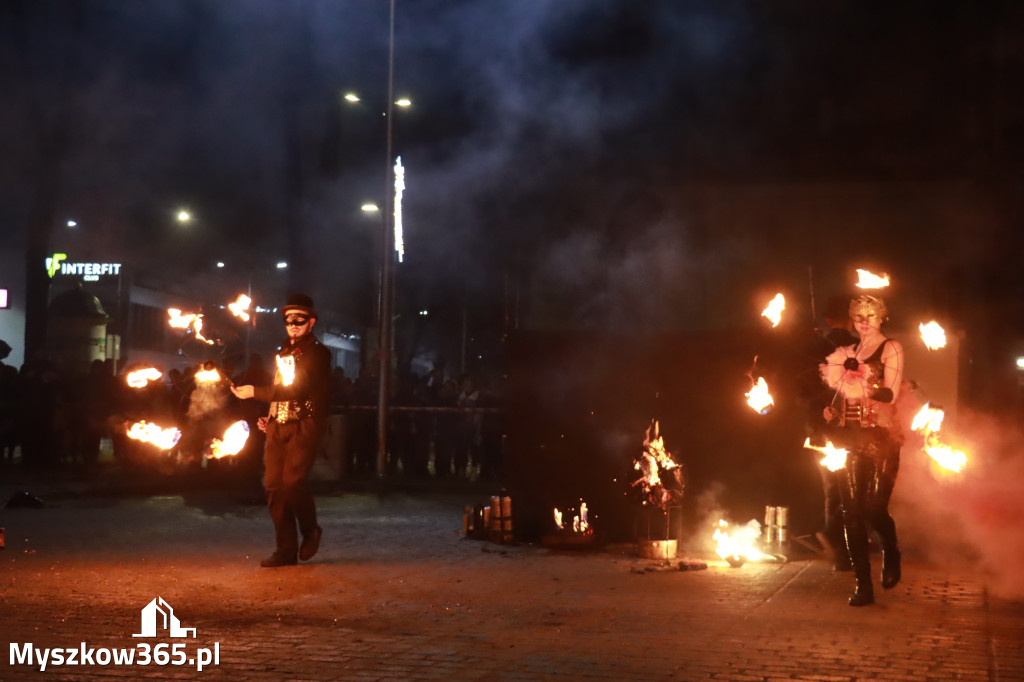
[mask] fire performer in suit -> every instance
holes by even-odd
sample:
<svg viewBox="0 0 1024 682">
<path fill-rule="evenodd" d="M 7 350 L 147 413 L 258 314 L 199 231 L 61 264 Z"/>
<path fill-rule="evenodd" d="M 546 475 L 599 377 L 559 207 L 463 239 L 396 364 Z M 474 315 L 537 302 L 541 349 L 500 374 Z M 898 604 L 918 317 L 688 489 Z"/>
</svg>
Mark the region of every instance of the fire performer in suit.
<svg viewBox="0 0 1024 682">
<path fill-rule="evenodd" d="M 845 467 L 836 472 L 841 502 L 846 541 L 856 580 L 856 589 L 849 601 L 851 606 L 870 605 L 874 600 L 868 546 L 867 525 L 871 526 L 880 536 L 883 555 L 882 586 L 887 589 L 895 586 L 901 578 L 900 555 L 895 524 L 887 508 L 898 474 L 901 439 L 894 403 L 899 394 L 903 373 L 903 349 L 900 343 L 881 333 L 881 326 L 889 317 L 883 299 L 869 295 L 860 295 L 850 303 L 850 317 L 860 338 L 856 344 L 836 349 L 821 367 L 822 380 L 836 392 L 832 402 L 823 412 L 833 444 L 849 451 Z"/>
<path fill-rule="evenodd" d="M 314 500 L 307 481 L 317 450 L 326 432 L 330 378 L 330 352 L 312 333 L 317 318 L 312 299 L 305 295 L 293 294 L 282 309 L 287 337 L 276 357 L 277 367 L 272 385 L 259 387 L 245 385 L 233 387 L 232 391 L 240 399 L 256 399 L 270 403 L 269 416 L 259 419 L 259 425 L 266 433 L 264 481 L 270 514 L 275 527 L 276 551 L 260 564 L 264 567 L 276 567 L 296 564 L 298 559 L 305 561 L 313 557 L 319 548 L 322 530 L 318 524 Z M 300 546 L 296 525 L 303 538 Z"/>
</svg>

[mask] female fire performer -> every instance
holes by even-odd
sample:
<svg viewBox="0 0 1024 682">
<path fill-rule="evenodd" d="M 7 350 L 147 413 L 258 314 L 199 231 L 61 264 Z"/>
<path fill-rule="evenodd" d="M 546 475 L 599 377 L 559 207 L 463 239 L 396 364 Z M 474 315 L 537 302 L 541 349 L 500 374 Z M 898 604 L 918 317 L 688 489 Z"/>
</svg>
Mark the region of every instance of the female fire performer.
<svg viewBox="0 0 1024 682">
<path fill-rule="evenodd" d="M 835 393 L 832 403 L 823 410 L 829 436 L 835 445 L 848 450 L 846 466 L 835 473 L 839 487 L 847 547 L 856 577 L 856 589 L 849 601 L 851 606 L 870 605 L 874 600 L 868 549 L 867 524 L 880 535 L 883 554 L 882 587 L 893 588 L 900 581 L 900 553 L 894 521 L 887 509 L 898 472 L 901 439 L 894 403 L 898 396 L 903 374 L 903 350 L 899 342 L 888 338 L 881 332 L 881 326 L 889 317 L 883 299 L 869 295 L 861 295 L 851 301 L 850 315 L 860 340 L 851 346 L 837 348 L 821 366 L 822 379 Z"/>
</svg>

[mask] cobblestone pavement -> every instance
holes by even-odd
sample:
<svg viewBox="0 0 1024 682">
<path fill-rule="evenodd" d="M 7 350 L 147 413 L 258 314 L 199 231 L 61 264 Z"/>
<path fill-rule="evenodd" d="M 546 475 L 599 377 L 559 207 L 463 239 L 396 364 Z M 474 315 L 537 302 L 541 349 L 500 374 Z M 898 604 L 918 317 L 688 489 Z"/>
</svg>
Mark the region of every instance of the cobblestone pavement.
<svg viewBox="0 0 1024 682">
<path fill-rule="evenodd" d="M 852 578 L 833 575 L 825 561 L 802 559 L 783 564 L 710 565 L 705 571 L 655 570 L 656 564 L 622 551 L 562 553 L 531 545 L 506 546 L 461 538 L 463 501 L 452 496 L 347 494 L 318 497 L 324 536 L 321 552 L 307 565 L 261 570 L 272 536 L 269 518 L 261 506 L 169 495 L 130 498 L 68 497 L 42 509 L 0 509 L 7 547 L 0 555 L 0 629 L 9 651 L 0 667 L 0 680 L 139 678 L 310 680 L 699 680 L 1024 680 L 1024 604 L 991 598 L 983 585 L 928 566 L 907 561 L 902 584 L 888 592 L 876 586 L 878 604 L 857 610 L 846 605 Z M 47 665 L 12 662 L 10 656 L 24 654 L 27 642 L 37 649 L 53 648 L 98 650 L 183 643 L 185 665 Z M 182 627 L 196 628 L 196 638 L 172 639 L 161 628 L 156 639 L 141 639 L 141 609 L 158 596 L 171 606 Z M 220 659 L 199 673 L 186 660 L 216 649 Z"/>
</svg>

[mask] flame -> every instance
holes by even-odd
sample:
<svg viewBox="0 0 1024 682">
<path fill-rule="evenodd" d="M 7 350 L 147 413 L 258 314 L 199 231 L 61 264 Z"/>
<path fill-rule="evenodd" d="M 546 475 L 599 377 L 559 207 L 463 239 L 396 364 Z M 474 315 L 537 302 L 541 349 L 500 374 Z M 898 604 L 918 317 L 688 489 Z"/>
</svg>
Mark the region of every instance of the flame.
<svg viewBox="0 0 1024 682">
<path fill-rule="evenodd" d="M 856 284 L 857 288 L 868 289 L 876 289 L 888 287 L 890 283 L 889 275 L 885 273 L 881 275 L 876 275 L 867 270 L 857 269 L 859 280 Z"/>
<path fill-rule="evenodd" d="M 729 524 L 724 520 L 719 520 L 718 527 L 713 534 L 713 538 L 716 542 L 716 553 L 723 559 L 730 557 L 743 557 L 749 560 L 758 560 L 771 557 L 754 547 L 754 543 L 760 538 L 761 533 L 760 524 L 755 520 L 750 521 L 747 525 L 734 530 L 730 537 Z"/>
<path fill-rule="evenodd" d="M 580 510 L 580 532 L 586 533 L 589 529 L 589 525 L 587 517 L 588 508 L 585 502 L 581 501 Z"/>
<path fill-rule="evenodd" d="M 196 339 L 212 345 L 214 341 L 208 339 L 203 336 L 201 332 L 203 324 L 202 321 L 202 314 L 182 314 L 182 310 L 175 308 L 170 308 L 167 310 L 169 317 L 169 323 L 172 328 L 183 329 L 187 329 L 191 327 L 195 335 Z"/>
<path fill-rule="evenodd" d="M 281 377 L 281 385 L 288 386 L 293 383 L 295 374 L 295 361 L 294 356 L 282 356 L 278 355 L 276 358 L 277 369 Z"/>
<path fill-rule="evenodd" d="M 763 377 L 759 377 L 757 381 L 745 395 L 748 399 L 747 404 L 756 411 L 763 415 L 767 413 L 769 409 L 775 402 L 769 392 L 767 384 Z"/>
<path fill-rule="evenodd" d="M 250 432 L 250 428 L 247 422 L 243 420 L 239 420 L 230 426 L 225 432 L 223 440 L 215 438 L 212 442 L 209 453 L 207 457 L 213 459 L 217 459 L 238 454 L 244 446 L 248 438 Z"/>
<path fill-rule="evenodd" d="M 946 336 L 945 331 L 936 321 L 932 321 L 926 324 L 920 324 L 919 327 L 922 339 L 928 349 L 933 350 L 942 348 L 946 346 Z"/>
<path fill-rule="evenodd" d="M 176 428 L 171 428 L 165 429 L 157 425 L 144 421 L 140 421 L 133 424 L 127 431 L 127 436 L 133 439 L 153 444 L 162 450 L 166 450 L 174 447 L 183 434 Z"/>
<path fill-rule="evenodd" d="M 198 316 L 194 314 L 183 315 L 181 309 L 170 308 L 167 310 L 169 317 L 169 323 L 172 328 L 187 329 Z"/>
<path fill-rule="evenodd" d="M 761 314 L 772 322 L 772 327 L 776 327 L 780 323 L 782 311 L 785 309 L 785 300 L 783 294 L 778 293 Z"/>
<path fill-rule="evenodd" d="M 129 372 L 126 376 L 126 382 L 129 387 L 136 388 L 143 388 L 151 381 L 156 381 L 162 377 L 162 372 L 155 368 L 150 367 Z"/>
<path fill-rule="evenodd" d="M 967 463 L 967 455 L 942 442 L 939 434 L 944 418 L 944 410 L 930 407 L 930 403 L 926 403 L 912 421 L 911 430 L 923 432 L 924 438 L 924 451 L 941 467 L 959 473 Z"/>
<path fill-rule="evenodd" d="M 554 510 L 554 517 L 556 526 L 560 529 L 564 529 L 562 519 L 562 514 L 557 507 Z"/>
<path fill-rule="evenodd" d="M 237 317 L 247 322 L 250 320 L 250 316 L 248 312 L 251 304 L 251 298 L 245 294 L 240 294 L 236 300 L 228 305 L 230 312 Z"/>
<path fill-rule="evenodd" d="M 825 456 L 819 463 L 830 471 L 837 471 L 845 467 L 848 450 L 835 447 L 831 441 L 828 441 L 824 447 L 812 446 L 808 437 L 803 445 L 804 448 L 816 450 L 823 453 Z"/>
<path fill-rule="evenodd" d="M 195 381 L 198 383 L 215 382 L 220 381 L 221 377 L 217 369 L 213 367 L 213 369 L 197 371 L 195 375 Z"/>
</svg>

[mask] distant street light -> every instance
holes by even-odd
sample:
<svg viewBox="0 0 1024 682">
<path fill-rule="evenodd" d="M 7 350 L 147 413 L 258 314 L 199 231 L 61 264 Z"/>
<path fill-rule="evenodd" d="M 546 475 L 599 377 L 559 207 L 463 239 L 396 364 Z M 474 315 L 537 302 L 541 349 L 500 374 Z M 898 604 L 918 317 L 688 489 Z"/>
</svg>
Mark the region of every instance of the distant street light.
<svg viewBox="0 0 1024 682">
<path fill-rule="evenodd" d="M 192 216 L 189 211 L 185 210 L 179 210 L 176 216 L 177 221 L 181 223 L 187 223 L 192 220 Z"/>
<path fill-rule="evenodd" d="M 77 227 L 77 222 L 74 220 L 67 220 L 66 224 L 68 228 L 73 228 Z"/>
<path fill-rule="evenodd" d="M 362 212 L 371 213 L 376 212 L 380 210 L 378 206 L 374 203 L 364 203 L 361 207 Z"/>
<path fill-rule="evenodd" d="M 354 93 L 345 93 L 344 98 L 345 100 L 351 103 L 356 103 L 361 101 L 359 97 Z"/>
<path fill-rule="evenodd" d="M 408 107 L 412 105 L 411 100 L 407 98 L 401 98 L 395 101 L 395 105 L 402 107 Z"/>
<path fill-rule="evenodd" d="M 279 261 L 281 262 L 276 263 L 276 268 L 280 270 L 285 269 L 288 267 L 288 263 L 284 261 Z"/>
</svg>

